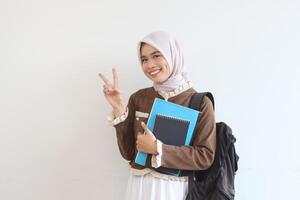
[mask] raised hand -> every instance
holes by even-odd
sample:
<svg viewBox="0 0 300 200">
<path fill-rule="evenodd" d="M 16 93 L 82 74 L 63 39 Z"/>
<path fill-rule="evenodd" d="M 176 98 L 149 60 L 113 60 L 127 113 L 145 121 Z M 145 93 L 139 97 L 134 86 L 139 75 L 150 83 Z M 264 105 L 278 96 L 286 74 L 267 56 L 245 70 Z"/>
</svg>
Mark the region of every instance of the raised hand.
<svg viewBox="0 0 300 200">
<path fill-rule="evenodd" d="M 104 85 L 103 86 L 103 92 L 107 100 L 112 107 L 113 110 L 116 116 L 118 116 L 124 113 L 125 112 L 125 108 L 123 103 L 122 94 L 118 84 L 118 79 L 117 72 L 115 68 L 112 69 L 113 78 L 113 82 L 111 82 L 101 73 L 99 73 L 99 77 L 103 80 Z"/>
</svg>

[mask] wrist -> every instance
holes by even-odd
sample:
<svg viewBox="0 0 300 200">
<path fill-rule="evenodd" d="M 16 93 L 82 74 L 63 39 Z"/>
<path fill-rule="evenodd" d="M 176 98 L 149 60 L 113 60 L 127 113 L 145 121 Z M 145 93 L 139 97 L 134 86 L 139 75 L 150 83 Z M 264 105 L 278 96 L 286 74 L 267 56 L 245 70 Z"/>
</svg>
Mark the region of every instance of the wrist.
<svg viewBox="0 0 300 200">
<path fill-rule="evenodd" d="M 154 151 L 153 149 L 153 155 L 157 156 L 159 153 L 158 154 L 157 143 L 157 139 L 155 139 L 154 144 L 154 149 L 153 147 Z"/>
<path fill-rule="evenodd" d="M 118 117 L 125 113 L 126 109 L 124 106 L 121 106 L 113 108 L 113 112 L 116 118 L 117 117 Z"/>
</svg>

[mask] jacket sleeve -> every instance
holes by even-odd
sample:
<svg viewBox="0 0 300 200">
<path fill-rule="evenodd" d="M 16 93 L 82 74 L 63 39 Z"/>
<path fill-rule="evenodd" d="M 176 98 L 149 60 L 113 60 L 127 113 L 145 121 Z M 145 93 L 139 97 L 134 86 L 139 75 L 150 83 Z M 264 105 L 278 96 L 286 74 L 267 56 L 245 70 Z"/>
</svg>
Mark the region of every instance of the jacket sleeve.
<svg viewBox="0 0 300 200">
<path fill-rule="evenodd" d="M 201 116 L 200 121 L 197 126 L 197 130 L 193 146 L 178 146 L 163 144 L 162 145 L 161 165 L 164 167 L 185 170 L 204 170 L 208 168 L 212 165 L 214 158 L 216 147 L 216 125 L 214 112 L 212 103 L 209 98 L 205 96 L 201 108 L 202 112 Z"/>
<path fill-rule="evenodd" d="M 134 155 L 135 151 L 135 143 L 134 128 L 135 112 L 134 99 L 134 95 L 131 95 L 129 99 L 127 107 L 128 111 L 128 114 L 125 120 L 120 122 L 115 125 L 114 126 L 116 131 L 117 141 L 119 149 L 120 152 L 123 158 L 130 161 L 133 160 Z"/>
</svg>

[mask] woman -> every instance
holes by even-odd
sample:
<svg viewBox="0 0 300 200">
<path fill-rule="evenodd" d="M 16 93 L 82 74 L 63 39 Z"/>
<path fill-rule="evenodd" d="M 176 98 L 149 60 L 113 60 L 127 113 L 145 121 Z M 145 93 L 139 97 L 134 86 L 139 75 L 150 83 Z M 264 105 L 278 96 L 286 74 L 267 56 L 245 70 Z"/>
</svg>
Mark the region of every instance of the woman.
<svg viewBox="0 0 300 200">
<path fill-rule="evenodd" d="M 188 106 L 191 97 L 196 92 L 187 76 L 187 69 L 179 46 L 176 40 L 166 32 L 153 32 L 140 41 L 137 48 L 139 59 L 144 73 L 153 83 L 152 87 L 141 89 L 130 96 L 129 101 L 125 108 L 118 83 L 117 71 L 113 68 L 113 84 L 103 74 L 99 74 L 104 82 L 103 92 L 107 100 L 114 110 L 108 120 L 115 128 L 120 152 L 124 159 L 128 160 L 130 165 L 130 176 L 128 182 L 126 198 L 129 200 L 147 200 L 149 199 L 184 200 L 187 194 L 188 181 L 186 176 L 178 177 L 159 173 L 151 169 L 137 165 L 134 161 L 137 151 L 145 152 L 153 155 L 151 161 L 152 167 L 156 168 L 160 166 L 184 170 L 204 170 L 210 167 L 214 159 L 216 144 L 216 133 L 215 118 L 212 103 L 206 96 L 201 107 L 202 113 L 200 122 L 197 125 L 197 130 L 193 146 L 176 146 L 165 144 L 155 138 L 153 134 L 146 126 L 148 116 L 155 98 L 161 98 L 171 102 L 185 106 Z"/>
</svg>

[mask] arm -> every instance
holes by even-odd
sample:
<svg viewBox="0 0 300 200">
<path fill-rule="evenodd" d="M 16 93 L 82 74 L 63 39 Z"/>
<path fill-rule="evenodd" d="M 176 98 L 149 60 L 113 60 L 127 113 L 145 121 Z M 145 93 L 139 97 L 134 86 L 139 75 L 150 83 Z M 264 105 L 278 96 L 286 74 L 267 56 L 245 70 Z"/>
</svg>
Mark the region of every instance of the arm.
<svg viewBox="0 0 300 200">
<path fill-rule="evenodd" d="M 114 125 L 114 126 L 116 130 L 117 141 L 120 152 L 123 158 L 127 160 L 133 160 L 135 151 L 134 127 L 133 123 L 135 118 L 134 114 L 135 114 L 134 98 L 133 95 L 131 95 L 127 106 L 126 113 L 121 116 L 120 117 Z"/>
<path fill-rule="evenodd" d="M 208 97 L 204 97 L 203 103 L 201 108 L 202 114 L 200 121 L 197 126 L 197 131 L 194 142 L 193 146 L 177 146 L 162 144 L 161 166 L 165 167 L 186 170 L 204 170 L 210 167 L 213 162 L 215 153 L 216 145 L 216 128 L 215 117 L 212 103 Z"/>
</svg>

